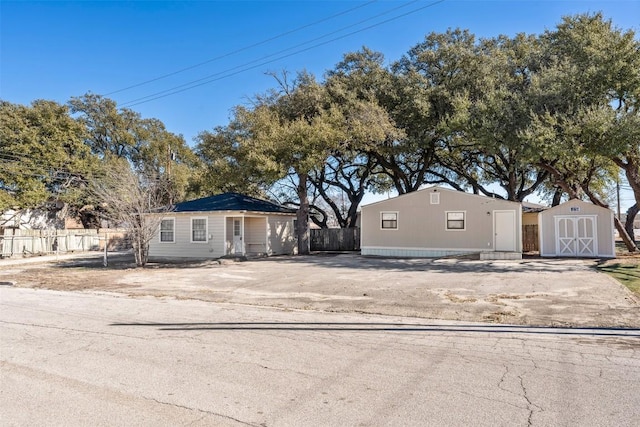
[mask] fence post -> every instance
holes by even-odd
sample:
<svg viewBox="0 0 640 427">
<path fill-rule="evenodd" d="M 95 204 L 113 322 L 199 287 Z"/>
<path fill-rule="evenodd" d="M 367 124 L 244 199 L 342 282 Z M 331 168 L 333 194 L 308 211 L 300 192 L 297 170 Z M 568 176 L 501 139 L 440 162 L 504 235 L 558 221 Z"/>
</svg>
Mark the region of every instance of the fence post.
<svg viewBox="0 0 640 427">
<path fill-rule="evenodd" d="M 103 263 L 104 267 L 107 267 L 108 265 L 108 234 L 106 230 L 105 230 L 104 249 L 104 254 Z"/>
</svg>

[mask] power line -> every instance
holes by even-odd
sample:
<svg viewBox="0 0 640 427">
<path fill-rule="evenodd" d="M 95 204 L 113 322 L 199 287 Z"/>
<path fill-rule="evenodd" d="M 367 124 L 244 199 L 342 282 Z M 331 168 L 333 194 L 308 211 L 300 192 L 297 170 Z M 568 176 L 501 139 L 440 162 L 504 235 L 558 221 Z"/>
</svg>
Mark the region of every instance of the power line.
<svg viewBox="0 0 640 427">
<path fill-rule="evenodd" d="M 245 72 L 279 60 L 293 56 L 353 35 L 382 25 L 444 2 L 446 0 L 437 0 L 419 8 L 410 11 L 368 26 L 308 47 L 252 66 L 240 68 L 261 60 L 255 60 L 233 68 L 220 72 L 159 92 L 123 103 L 122 105 L 126 107 L 130 107 L 142 104 L 179 93 L 207 84 Z M 368 19 L 332 32 L 295 46 L 264 57 L 262 59 L 267 58 L 292 49 L 329 36 L 345 30 L 382 15 L 387 14 L 401 7 L 405 7 L 409 4 L 414 3 L 419 0 L 415 0 L 407 4 L 393 9 Z M 239 68 L 240 70 L 214 78 L 212 78 Z"/>
<path fill-rule="evenodd" d="M 158 95 L 170 95 L 181 92 L 176 90 L 182 88 L 188 90 L 192 87 L 197 87 L 196 83 L 210 79 L 213 77 L 223 75 L 220 78 L 205 82 L 205 84 L 224 78 L 232 76 L 242 72 L 247 71 L 307 50 L 309 49 L 300 50 L 291 54 L 282 56 L 269 61 L 259 63 L 255 66 L 242 69 L 249 65 L 297 48 L 333 35 L 371 20 L 388 14 L 417 2 L 418 0 L 412 0 L 412 1 L 390 9 L 386 11 L 336 30 L 279 51 L 228 69 L 164 90 L 123 103 L 122 106 L 127 107 L 138 105 L 142 103 L 163 97 Z M 229 75 L 224 74 L 240 69 L 237 73 L 233 73 Z M 310 47 L 313 48 L 325 44 L 323 43 Z M 340 37 L 329 41 L 326 43 L 342 38 Z"/>
<path fill-rule="evenodd" d="M 218 60 L 223 59 L 244 51 L 263 45 L 286 36 L 316 25 L 333 19 L 370 5 L 376 2 L 378 0 L 373 0 L 366 3 L 359 5 L 338 13 L 308 24 L 296 28 L 258 42 L 232 51 L 196 64 L 142 82 L 117 90 L 104 94 L 107 96 L 145 85 L 172 76 L 194 69 Z"/>
</svg>

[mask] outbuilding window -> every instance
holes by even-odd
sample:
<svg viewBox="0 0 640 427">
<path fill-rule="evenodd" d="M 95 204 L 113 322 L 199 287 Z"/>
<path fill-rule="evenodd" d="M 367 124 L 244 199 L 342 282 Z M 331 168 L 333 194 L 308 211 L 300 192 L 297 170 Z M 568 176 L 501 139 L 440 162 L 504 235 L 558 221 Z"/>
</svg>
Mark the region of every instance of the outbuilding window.
<svg viewBox="0 0 640 427">
<path fill-rule="evenodd" d="M 381 212 L 381 228 L 384 229 L 397 229 L 398 227 L 398 213 L 396 212 Z"/>
<path fill-rule="evenodd" d="M 160 229 L 160 243 L 173 243 L 175 236 L 174 228 L 175 224 L 173 218 L 167 218 L 161 220 Z"/>
<path fill-rule="evenodd" d="M 465 230 L 465 211 L 456 211 L 454 212 L 446 212 L 446 230 Z"/>
<path fill-rule="evenodd" d="M 191 242 L 207 242 L 207 218 L 191 218 Z"/>
</svg>

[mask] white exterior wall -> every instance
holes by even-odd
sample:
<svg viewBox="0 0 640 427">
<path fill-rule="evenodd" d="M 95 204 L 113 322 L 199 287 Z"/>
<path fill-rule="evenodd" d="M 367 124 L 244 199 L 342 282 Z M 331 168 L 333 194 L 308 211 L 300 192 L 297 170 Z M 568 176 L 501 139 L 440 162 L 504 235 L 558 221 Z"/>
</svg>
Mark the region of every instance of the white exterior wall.
<svg viewBox="0 0 640 427">
<path fill-rule="evenodd" d="M 413 257 L 434 257 L 488 251 L 495 251 L 495 231 L 494 217 L 496 212 L 513 212 L 514 224 L 513 228 L 514 252 L 522 252 L 522 211 L 519 203 L 479 196 L 438 187 L 433 187 L 368 205 L 362 207 L 362 217 L 361 251 L 363 255 L 400 256 Z M 465 212 L 465 230 L 446 230 L 447 212 Z M 382 212 L 397 212 L 398 229 L 381 229 L 381 216 Z M 431 202 L 434 193 L 439 194 L 437 204 Z"/>
</svg>

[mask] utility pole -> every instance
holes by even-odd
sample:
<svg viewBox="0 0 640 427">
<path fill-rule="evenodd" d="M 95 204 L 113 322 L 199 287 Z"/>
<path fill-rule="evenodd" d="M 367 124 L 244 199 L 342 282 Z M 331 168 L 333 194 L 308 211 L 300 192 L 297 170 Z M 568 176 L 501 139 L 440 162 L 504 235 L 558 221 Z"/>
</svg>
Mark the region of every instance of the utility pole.
<svg viewBox="0 0 640 427">
<path fill-rule="evenodd" d="M 166 170 L 167 176 L 170 176 L 171 174 L 171 164 L 173 156 L 172 154 L 171 147 L 172 146 L 168 145 L 168 149 L 167 166 Z"/>
<path fill-rule="evenodd" d="M 175 153 L 172 152 L 170 144 L 168 144 L 168 150 L 167 165 L 166 169 L 167 181 L 166 185 L 170 186 L 168 187 L 169 192 L 169 205 L 173 204 L 172 194 L 171 171 L 171 165 L 172 163 L 175 159 Z"/>
<path fill-rule="evenodd" d="M 616 185 L 617 203 L 617 217 L 621 222 L 621 214 L 620 195 L 620 179 L 618 174 L 618 177 L 616 181 Z"/>
</svg>

